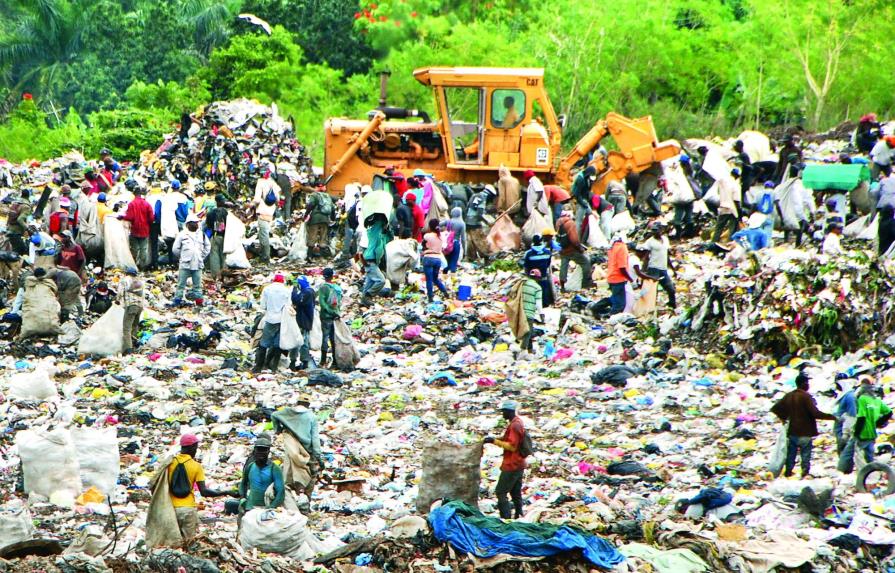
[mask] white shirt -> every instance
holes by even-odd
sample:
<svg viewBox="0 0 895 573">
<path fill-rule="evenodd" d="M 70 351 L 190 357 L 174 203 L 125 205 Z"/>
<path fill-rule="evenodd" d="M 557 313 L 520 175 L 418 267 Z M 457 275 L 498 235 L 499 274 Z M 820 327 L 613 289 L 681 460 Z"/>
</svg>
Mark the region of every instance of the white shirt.
<svg viewBox="0 0 895 573">
<path fill-rule="evenodd" d="M 822 253 L 826 255 L 836 255 L 842 253 L 841 242 L 841 237 L 835 233 L 831 232 L 826 235 L 822 245 Z"/>
<path fill-rule="evenodd" d="M 719 213 L 724 214 L 730 214 L 738 216 L 735 202 L 740 199 L 741 192 L 741 188 L 738 181 L 732 177 L 727 176 L 718 180 L 718 186 L 720 202 L 719 207 Z"/>
<path fill-rule="evenodd" d="M 873 161 L 879 165 L 884 166 L 892 165 L 893 158 L 895 158 L 895 149 L 889 147 L 885 140 L 880 140 L 875 144 L 870 153 L 870 156 Z"/>
<path fill-rule="evenodd" d="M 284 307 L 291 302 L 291 289 L 282 283 L 272 283 L 263 289 L 260 302 L 260 307 L 265 313 L 264 318 L 264 322 L 268 324 L 279 324 L 281 321 L 281 315 Z"/>
<path fill-rule="evenodd" d="M 546 216 L 549 212 L 549 206 L 546 195 L 544 186 L 537 176 L 533 176 L 529 181 L 526 196 L 526 207 L 529 213 L 533 212 L 536 209 Z"/>
<path fill-rule="evenodd" d="M 280 195 L 280 190 L 279 185 L 275 182 L 273 178 L 262 178 L 257 181 L 253 202 L 256 206 L 256 213 L 261 220 L 272 221 L 277 208 Z M 270 191 L 273 191 L 277 199 L 273 205 L 267 205 L 264 200 Z"/>
<path fill-rule="evenodd" d="M 643 247 L 650 251 L 648 269 L 667 270 L 668 262 L 669 240 L 664 236 L 659 239 L 652 237 L 643 244 Z"/>
</svg>

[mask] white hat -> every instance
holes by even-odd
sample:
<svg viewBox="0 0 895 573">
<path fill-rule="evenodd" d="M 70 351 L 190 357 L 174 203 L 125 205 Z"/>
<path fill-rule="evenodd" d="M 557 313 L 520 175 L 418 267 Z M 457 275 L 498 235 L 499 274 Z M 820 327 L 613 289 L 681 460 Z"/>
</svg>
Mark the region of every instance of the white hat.
<svg viewBox="0 0 895 573">
<path fill-rule="evenodd" d="M 190 213 L 187 217 L 186 221 L 184 222 L 188 223 L 192 223 L 191 222 L 195 223 L 199 223 L 201 221 L 195 213 Z"/>
<path fill-rule="evenodd" d="M 754 212 L 748 219 L 748 227 L 751 229 L 757 229 L 761 227 L 765 223 L 766 219 L 766 215 L 759 212 Z"/>
</svg>

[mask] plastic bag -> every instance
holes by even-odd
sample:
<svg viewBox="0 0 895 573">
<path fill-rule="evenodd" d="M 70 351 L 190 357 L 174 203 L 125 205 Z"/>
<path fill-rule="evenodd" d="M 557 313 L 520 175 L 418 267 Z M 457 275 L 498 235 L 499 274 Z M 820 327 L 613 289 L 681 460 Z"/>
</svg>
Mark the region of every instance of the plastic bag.
<svg viewBox="0 0 895 573">
<path fill-rule="evenodd" d="M 57 298 L 57 288 L 55 283 L 52 279 L 29 276 L 25 280 L 25 296 L 22 308 L 22 321 L 19 339 L 24 339 L 32 336 L 57 335 L 59 331 L 59 315 L 61 308 Z"/>
<path fill-rule="evenodd" d="M 50 497 L 59 492 L 70 497 L 72 502 L 82 489 L 77 452 L 70 433 L 67 429 L 58 429 L 51 432 L 43 430 L 23 430 L 16 433 L 15 441 L 22 464 L 25 492 Z"/>
<path fill-rule="evenodd" d="M 119 469 L 120 455 L 118 445 L 117 431 L 115 427 L 99 428 L 74 428 L 70 431 L 76 452 L 79 468 L 79 474 L 84 488 L 93 487 L 108 496 L 114 492 L 119 476 Z"/>
<path fill-rule="evenodd" d="M 388 280 L 396 285 L 400 285 L 404 283 L 407 273 L 417 266 L 420 258 L 418 246 L 419 244 L 415 239 L 394 239 L 386 245 L 386 276 Z"/>
<path fill-rule="evenodd" d="M 635 226 L 635 223 L 629 211 L 625 211 L 614 215 L 610 225 L 611 234 L 622 233 L 627 234 L 634 230 Z"/>
<path fill-rule="evenodd" d="M 247 257 L 243 243 L 246 229 L 245 224 L 236 216 L 228 212 L 224 237 L 223 251 L 226 255 L 225 260 L 226 267 L 233 268 L 246 269 L 251 267 Z"/>
<path fill-rule="evenodd" d="M 639 318 L 655 311 L 657 303 L 657 290 L 658 284 L 656 281 L 645 279 L 640 294 L 634 302 L 632 314 Z"/>
<path fill-rule="evenodd" d="M 246 549 L 256 549 L 264 553 L 271 553 L 287 556 L 297 560 L 306 560 L 314 557 L 314 552 L 307 547 L 307 518 L 300 513 L 289 513 L 282 509 L 273 510 L 260 508 L 248 511 L 242 518 L 239 534 L 239 540 L 242 547 Z"/>
<path fill-rule="evenodd" d="M 311 350 L 318 351 L 321 349 L 322 343 L 322 329 L 318 306 L 315 305 L 312 327 L 309 337 L 309 345 Z"/>
<path fill-rule="evenodd" d="M 308 251 L 307 240 L 307 233 L 305 223 L 301 222 L 298 226 L 293 235 L 292 243 L 287 257 L 287 261 L 292 262 L 304 262 L 307 258 Z"/>
<path fill-rule="evenodd" d="M 588 222 L 586 244 L 587 247 L 599 249 L 607 249 L 610 245 L 601 228 L 600 223 L 600 218 L 593 212 L 588 215 Z"/>
<path fill-rule="evenodd" d="M 16 511 L 4 511 L 0 512 L 0 549 L 13 544 L 32 539 L 34 533 L 34 529 L 31 515 L 27 507 L 23 507 Z"/>
<path fill-rule="evenodd" d="M 460 445 L 448 442 L 433 441 L 424 445 L 422 465 L 423 470 L 416 501 L 417 512 L 427 514 L 433 502 L 442 498 L 462 501 L 476 508 L 477 506 L 481 475 L 480 467 L 483 448 L 482 443 Z"/>
<path fill-rule="evenodd" d="M 334 325 L 335 337 L 334 366 L 340 370 L 347 371 L 353 370 L 356 365 L 360 360 L 360 354 L 354 341 L 349 327 L 343 320 L 336 320 Z"/>
<path fill-rule="evenodd" d="M 74 321 L 70 320 L 61 325 L 58 339 L 58 343 L 63 346 L 71 345 L 79 341 L 81 331 L 77 324 Z"/>
<path fill-rule="evenodd" d="M 128 232 L 123 222 L 110 214 L 104 218 L 103 226 L 104 246 L 104 268 L 117 268 L 121 269 L 130 268 L 135 268 L 136 264 L 129 247 Z"/>
<path fill-rule="evenodd" d="M 768 463 L 768 470 L 776 477 L 780 475 L 785 465 L 788 439 L 788 431 L 789 425 L 787 422 L 781 429 Z"/>
<path fill-rule="evenodd" d="M 532 241 L 533 236 L 538 235 L 543 235 L 543 230 L 547 228 L 553 229 L 553 225 L 551 221 L 539 211 L 535 210 L 531 214 L 526 222 L 523 226 L 521 232 L 521 238 L 524 245 L 530 245 Z"/>
<path fill-rule="evenodd" d="M 486 238 L 486 241 L 492 254 L 498 253 L 504 251 L 514 251 L 519 249 L 521 245 L 521 230 L 515 225 L 507 214 L 502 214 L 493 224 Z"/>
<path fill-rule="evenodd" d="M 297 348 L 301 344 L 302 338 L 301 333 L 296 320 L 296 313 L 294 307 L 290 304 L 286 304 L 283 309 L 281 316 L 279 340 L 280 349 L 286 351 Z"/>
<path fill-rule="evenodd" d="M 78 354 L 87 355 L 107 356 L 120 355 L 123 349 L 123 332 L 124 308 L 117 304 L 113 304 L 113 306 L 89 328 L 82 333 L 78 346 Z"/>
<path fill-rule="evenodd" d="M 57 390 L 55 385 L 46 371 L 40 368 L 30 372 L 23 372 L 12 375 L 9 380 L 9 397 L 15 400 L 46 400 L 57 396 Z"/>
</svg>

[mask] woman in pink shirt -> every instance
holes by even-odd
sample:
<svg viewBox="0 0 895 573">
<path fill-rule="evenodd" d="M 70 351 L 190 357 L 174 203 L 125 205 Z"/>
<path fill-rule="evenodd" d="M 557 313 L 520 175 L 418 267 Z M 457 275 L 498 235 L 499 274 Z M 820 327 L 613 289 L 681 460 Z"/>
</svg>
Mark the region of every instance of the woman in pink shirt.
<svg viewBox="0 0 895 573">
<path fill-rule="evenodd" d="M 434 300 L 434 286 L 437 286 L 446 299 L 448 294 L 445 286 L 439 277 L 439 273 L 442 263 L 443 242 L 438 231 L 438 221 L 432 218 L 428 225 L 428 231 L 423 237 L 423 256 L 422 260 L 426 281 L 427 296 L 430 303 Z"/>
</svg>

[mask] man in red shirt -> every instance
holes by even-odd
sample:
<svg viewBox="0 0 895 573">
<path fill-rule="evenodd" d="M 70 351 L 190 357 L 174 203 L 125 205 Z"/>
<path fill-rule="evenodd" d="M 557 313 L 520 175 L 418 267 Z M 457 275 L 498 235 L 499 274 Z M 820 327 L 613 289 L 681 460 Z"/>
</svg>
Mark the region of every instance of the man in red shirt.
<svg viewBox="0 0 895 573">
<path fill-rule="evenodd" d="M 82 247 L 74 242 L 71 231 L 66 230 L 61 233 L 62 241 L 62 246 L 56 256 L 56 262 L 58 266 L 67 268 L 74 272 L 83 278 L 82 272 L 86 261 L 86 258 Z"/>
<path fill-rule="evenodd" d="M 130 232 L 130 246 L 131 252 L 139 269 L 144 270 L 149 264 L 149 240 L 150 226 L 155 217 L 153 207 L 144 199 L 145 189 L 137 188 L 134 192 L 134 198 L 130 203 L 124 215 L 119 217 L 123 220 L 129 221 L 131 225 Z"/>
<path fill-rule="evenodd" d="M 502 519 L 520 518 L 523 514 L 522 483 L 526 462 L 525 457 L 520 451 L 524 436 L 525 430 L 522 420 L 516 414 L 518 405 L 515 401 L 507 400 L 502 403 L 500 408 L 502 416 L 509 423 L 501 439 L 490 437 L 484 438 L 484 443 L 497 445 L 503 449 L 503 460 L 500 467 L 501 471 L 495 491 L 498 501 L 498 510 Z M 511 512 L 510 502 L 507 497 L 509 493 L 515 513 Z"/>
<path fill-rule="evenodd" d="M 561 263 L 560 268 L 560 286 L 564 292 L 570 261 L 575 262 L 583 271 L 582 289 L 587 289 L 593 286 L 591 261 L 585 252 L 585 248 L 580 241 L 577 225 L 569 212 L 563 212 L 562 216 L 556 221 L 556 240 L 560 248 Z"/>
<path fill-rule="evenodd" d="M 626 283 L 634 280 L 628 265 L 629 255 L 624 239 L 624 235 L 617 234 L 613 237 L 608 256 L 608 268 L 607 279 L 610 289 L 611 314 L 615 315 L 624 311 L 626 304 Z"/>
<path fill-rule="evenodd" d="M 71 200 L 67 197 L 63 196 L 59 198 L 59 209 L 51 214 L 48 221 L 48 229 L 51 236 L 61 235 L 62 232 L 71 229 Z"/>
<path fill-rule="evenodd" d="M 423 239 L 423 230 L 426 224 L 425 215 L 422 210 L 416 202 L 416 197 L 409 193 L 406 198 L 406 204 L 411 208 L 413 223 L 412 221 L 411 237 L 421 243 Z"/>
</svg>

